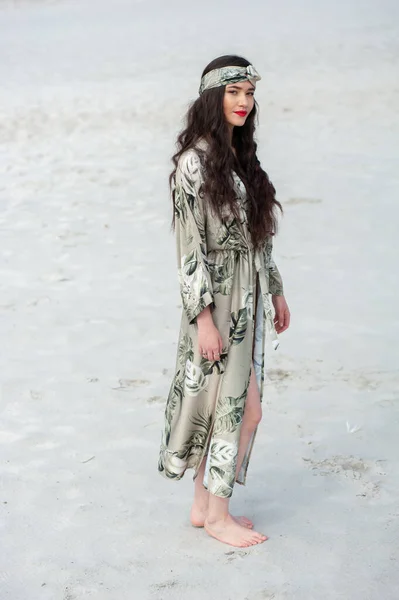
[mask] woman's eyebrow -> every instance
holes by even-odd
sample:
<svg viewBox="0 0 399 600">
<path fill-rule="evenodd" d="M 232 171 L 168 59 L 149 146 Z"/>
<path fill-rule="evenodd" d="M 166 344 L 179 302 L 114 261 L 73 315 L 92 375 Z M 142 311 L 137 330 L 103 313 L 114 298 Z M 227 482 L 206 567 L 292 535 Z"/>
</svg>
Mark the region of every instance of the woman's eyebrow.
<svg viewBox="0 0 399 600">
<path fill-rule="evenodd" d="M 239 90 L 244 89 L 240 86 L 238 86 L 236 85 L 231 84 L 227 86 L 230 89 L 235 89 Z M 247 91 L 254 91 L 255 89 L 255 87 L 252 87 L 252 86 L 248 88 Z"/>
</svg>

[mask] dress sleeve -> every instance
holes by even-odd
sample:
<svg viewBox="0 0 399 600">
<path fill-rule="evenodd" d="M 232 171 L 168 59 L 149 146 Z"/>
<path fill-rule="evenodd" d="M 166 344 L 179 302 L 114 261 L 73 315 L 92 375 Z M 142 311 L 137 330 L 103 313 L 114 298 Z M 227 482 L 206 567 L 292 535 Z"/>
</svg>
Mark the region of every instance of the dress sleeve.
<svg viewBox="0 0 399 600">
<path fill-rule="evenodd" d="M 284 294 L 283 283 L 281 275 L 275 263 L 273 257 L 272 253 L 273 243 L 271 237 L 266 244 L 265 253 L 265 262 L 269 277 L 269 291 L 272 295 L 283 296 Z"/>
<path fill-rule="evenodd" d="M 204 208 L 200 190 L 202 181 L 201 174 L 201 164 L 196 153 L 192 151 L 183 155 L 180 159 L 177 167 L 174 188 L 174 201 L 176 240 L 180 290 L 183 306 L 190 323 L 194 323 L 198 314 L 209 305 L 213 304 L 213 290 L 207 262 L 207 252 Z"/>
</svg>

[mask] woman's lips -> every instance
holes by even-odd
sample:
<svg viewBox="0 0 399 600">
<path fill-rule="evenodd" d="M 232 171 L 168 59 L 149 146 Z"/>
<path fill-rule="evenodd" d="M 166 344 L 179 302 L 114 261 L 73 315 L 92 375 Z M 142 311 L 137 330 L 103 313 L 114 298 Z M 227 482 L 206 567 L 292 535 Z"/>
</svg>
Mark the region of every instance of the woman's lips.
<svg viewBox="0 0 399 600">
<path fill-rule="evenodd" d="M 242 117 L 246 116 L 247 114 L 247 112 L 245 111 L 234 111 L 235 113 L 236 114 Z"/>
</svg>

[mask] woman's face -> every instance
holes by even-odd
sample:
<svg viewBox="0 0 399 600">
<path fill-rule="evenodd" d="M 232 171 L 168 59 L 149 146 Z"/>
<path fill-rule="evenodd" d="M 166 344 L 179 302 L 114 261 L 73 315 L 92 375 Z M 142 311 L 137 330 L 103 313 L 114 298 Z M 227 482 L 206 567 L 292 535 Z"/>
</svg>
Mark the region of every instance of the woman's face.
<svg viewBox="0 0 399 600">
<path fill-rule="evenodd" d="M 254 105 L 254 98 L 255 86 L 248 81 L 247 81 L 226 85 L 223 101 L 223 107 L 225 119 L 230 126 L 243 126 Z"/>
</svg>

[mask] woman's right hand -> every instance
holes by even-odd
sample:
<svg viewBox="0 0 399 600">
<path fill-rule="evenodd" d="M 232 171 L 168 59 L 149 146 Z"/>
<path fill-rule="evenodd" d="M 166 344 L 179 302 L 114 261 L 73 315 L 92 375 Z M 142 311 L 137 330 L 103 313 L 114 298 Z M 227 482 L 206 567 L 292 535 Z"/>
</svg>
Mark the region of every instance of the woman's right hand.
<svg viewBox="0 0 399 600">
<path fill-rule="evenodd" d="M 223 346 L 222 338 L 217 328 L 214 323 L 208 306 L 197 318 L 198 332 L 198 343 L 201 356 L 210 361 L 219 361 Z"/>
</svg>

